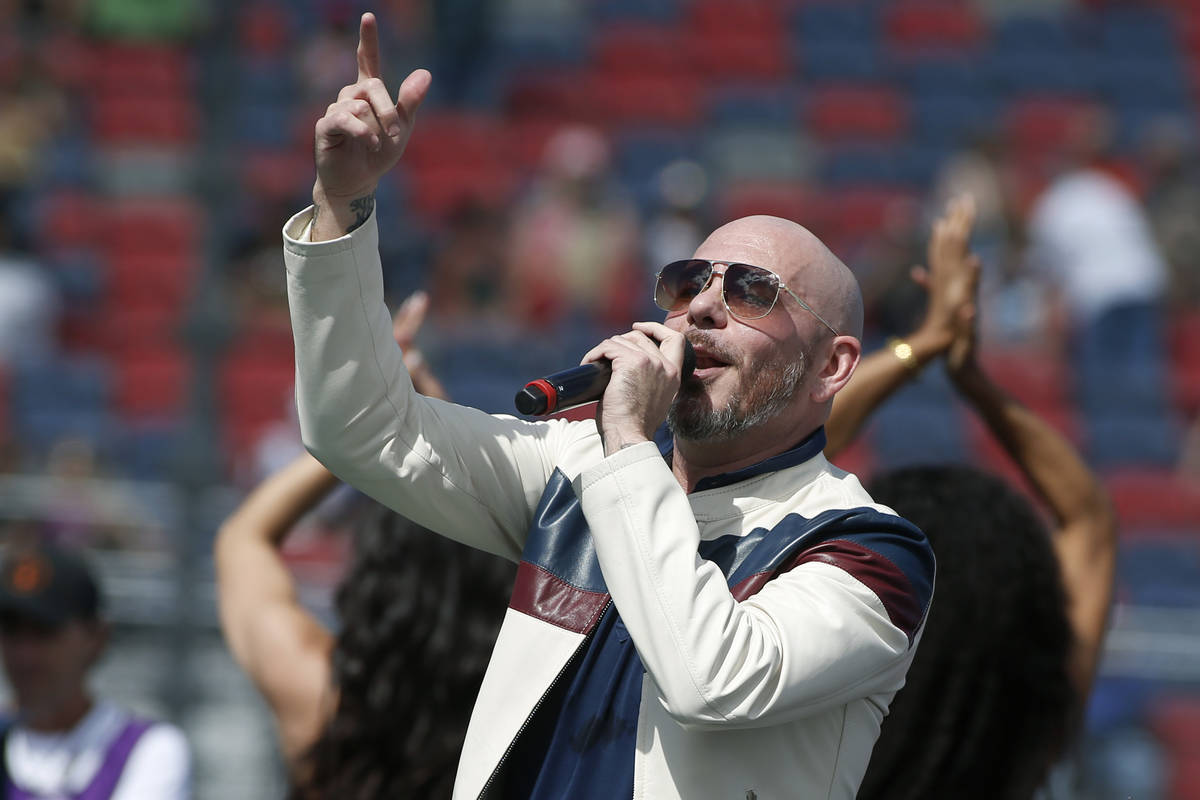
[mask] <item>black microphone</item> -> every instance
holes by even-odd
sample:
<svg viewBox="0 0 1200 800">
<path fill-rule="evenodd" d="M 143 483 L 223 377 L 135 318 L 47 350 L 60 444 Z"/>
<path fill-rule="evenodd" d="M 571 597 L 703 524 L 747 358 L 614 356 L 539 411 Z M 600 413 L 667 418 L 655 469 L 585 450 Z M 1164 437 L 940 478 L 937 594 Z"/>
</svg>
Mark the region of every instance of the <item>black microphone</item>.
<svg viewBox="0 0 1200 800">
<path fill-rule="evenodd" d="M 611 364 L 607 361 L 583 364 L 530 381 L 516 394 L 514 401 L 518 412 L 527 415 L 543 415 L 600 399 L 611 376 Z M 694 372 L 696 359 L 693 347 L 686 339 L 680 380 L 686 380 Z"/>
</svg>

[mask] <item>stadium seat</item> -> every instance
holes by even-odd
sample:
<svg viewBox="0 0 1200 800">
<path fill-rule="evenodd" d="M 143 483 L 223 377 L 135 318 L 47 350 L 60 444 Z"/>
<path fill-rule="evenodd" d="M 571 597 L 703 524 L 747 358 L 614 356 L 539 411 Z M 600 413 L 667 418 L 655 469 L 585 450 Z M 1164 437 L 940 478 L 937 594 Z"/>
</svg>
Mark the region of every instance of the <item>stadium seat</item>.
<svg viewBox="0 0 1200 800">
<path fill-rule="evenodd" d="M 1174 407 L 1184 418 L 1191 419 L 1200 414 L 1200 312 L 1177 315 L 1168 322 L 1168 343 L 1170 378 Z"/>
<path fill-rule="evenodd" d="M 35 234 L 38 246 L 46 253 L 62 249 L 85 248 L 93 246 L 102 227 L 102 222 L 98 213 L 101 207 L 97 198 L 89 192 L 76 189 L 66 189 L 45 194 L 35 211 Z"/>
<path fill-rule="evenodd" d="M 757 181 L 730 184 L 717 194 L 717 223 L 756 214 L 774 215 L 800 222 L 811 229 L 820 228 L 827 207 L 813 191 L 811 187 L 795 182 Z"/>
<path fill-rule="evenodd" d="M 1200 518 L 1200 488 L 1195 482 L 1176 474 L 1171 468 L 1124 468 L 1105 475 L 1105 483 L 1124 529 L 1128 531 L 1156 528 L 1173 528 L 1196 532 Z"/>
<path fill-rule="evenodd" d="M 415 128 L 404 155 L 406 166 L 416 172 L 429 168 L 436 169 L 459 167 L 464 169 L 475 168 L 490 170 L 509 163 L 508 143 L 505 129 L 500 121 L 489 115 L 465 112 L 440 111 L 422 115 L 420 125 Z"/>
<path fill-rule="evenodd" d="M 743 125 L 778 128 L 795 128 L 797 123 L 796 112 L 800 105 L 801 97 L 796 88 L 788 83 L 740 81 L 706 89 L 705 95 L 706 116 L 713 125 Z"/>
<path fill-rule="evenodd" d="M 187 95 L 156 95 L 145 96 L 132 93 L 96 97 L 92 113 L 92 132 L 99 145 L 131 145 L 152 144 L 186 146 L 194 144 L 199 137 L 201 113 L 196 101 Z"/>
<path fill-rule="evenodd" d="M 903 2 L 890 4 L 886 7 L 883 23 L 887 44 L 899 52 L 962 51 L 971 50 L 978 46 L 984 35 L 983 25 L 968 4 L 925 1 L 917 2 Z"/>
<path fill-rule="evenodd" d="M 694 31 L 686 38 L 686 47 L 690 62 L 705 80 L 722 84 L 742 81 L 783 82 L 792 74 L 792 59 L 787 40 L 781 28 L 769 34 L 750 34 L 735 28 L 727 31 Z"/>
<path fill-rule="evenodd" d="M 599 74 L 593 77 L 589 91 L 596 105 L 599 119 L 606 121 L 614 130 L 630 126 L 647 126 L 654 125 L 679 129 L 693 128 L 700 123 L 703 113 L 700 79 L 692 75 L 669 78 L 656 76 Z"/>
<path fill-rule="evenodd" d="M 831 83 L 860 81 L 870 83 L 888 79 L 889 66 L 879 48 L 873 41 L 847 40 L 823 40 L 805 41 L 794 44 L 794 59 L 797 77 L 807 84 Z"/>
<path fill-rule="evenodd" d="M 151 343 L 118 358 L 114 366 L 115 376 L 115 409 L 125 420 L 168 419 L 178 418 L 184 412 L 184 400 L 191 365 L 177 348 Z"/>
<path fill-rule="evenodd" d="M 886 86 L 858 85 L 838 85 L 814 89 L 806 105 L 804 116 L 805 122 L 816 137 L 825 141 L 838 141 L 855 140 L 889 142 L 898 140 L 906 133 L 909 123 L 909 110 L 906 98 L 899 92 Z"/>
<path fill-rule="evenodd" d="M 194 77 L 193 63 L 186 48 L 153 43 L 109 42 L 97 47 L 90 62 L 89 90 L 101 95 L 153 97 L 180 97 L 190 94 Z"/>
</svg>

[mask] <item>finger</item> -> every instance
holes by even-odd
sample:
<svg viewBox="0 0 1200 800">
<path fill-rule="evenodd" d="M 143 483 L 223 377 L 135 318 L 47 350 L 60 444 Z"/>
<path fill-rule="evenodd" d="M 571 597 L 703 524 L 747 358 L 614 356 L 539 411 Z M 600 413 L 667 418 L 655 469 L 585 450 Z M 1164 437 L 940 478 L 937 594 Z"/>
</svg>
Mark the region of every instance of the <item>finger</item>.
<svg viewBox="0 0 1200 800">
<path fill-rule="evenodd" d="M 358 82 L 368 78 L 377 78 L 381 77 L 378 29 L 376 18 L 373 13 L 367 12 L 362 15 L 360 22 L 360 37 L 357 50 Z"/>
<path fill-rule="evenodd" d="M 379 123 L 381 130 L 386 132 L 388 136 L 394 139 L 402 137 L 402 130 L 399 113 L 396 106 L 392 103 L 390 95 L 383 81 L 378 78 L 370 78 L 360 82 L 357 87 L 358 91 L 357 96 L 367 101 Z"/>
<path fill-rule="evenodd" d="M 397 311 L 393 319 L 393 332 L 395 340 L 402 348 L 412 345 L 421 326 L 429 304 L 428 295 L 422 291 L 416 291 L 403 302 Z"/>
<path fill-rule="evenodd" d="M 380 145 L 379 135 L 366 123 L 351 112 L 343 109 L 327 115 L 318 121 L 315 130 L 316 137 L 318 142 L 327 142 L 331 146 L 337 144 L 344 138 L 359 142 L 374 151 L 379 149 Z"/>
<path fill-rule="evenodd" d="M 686 340 L 683 334 L 657 322 L 635 322 L 632 327 L 637 331 L 644 334 L 654 340 L 659 351 L 678 369 L 682 368 Z"/>
<path fill-rule="evenodd" d="M 398 91 L 396 105 L 398 112 L 410 126 L 415 118 L 419 107 L 426 96 L 432 81 L 431 73 L 424 69 L 418 69 L 410 73 L 402 83 Z"/>
</svg>

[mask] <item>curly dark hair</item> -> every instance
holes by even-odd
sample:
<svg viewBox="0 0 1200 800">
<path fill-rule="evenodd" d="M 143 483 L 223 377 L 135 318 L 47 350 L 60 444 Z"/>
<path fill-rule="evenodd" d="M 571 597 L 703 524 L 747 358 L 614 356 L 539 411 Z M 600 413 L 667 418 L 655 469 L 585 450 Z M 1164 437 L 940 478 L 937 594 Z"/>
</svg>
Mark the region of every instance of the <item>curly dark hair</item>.
<svg viewBox="0 0 1200 800">
<path fill-rule="evenodd" d="M 436 535 L 379 506 L 373 507 L 365 524 L 357 524 L 355 556 L 337 592 L 336 607 L 342 623 L 332 655 L 332 678 L 338 691 L 337 707 L 316 741 L 301 760 L 290 800 L 378 800 L 402 797 L 450 798 L 467 723 L 505 610 L 515 571 L 514 564 Z"/>
<path fill-rule="evenodd" d="M 1067 670 L 1072 638 L 1058 563 L 1045 528 L 1028 503 L 1001 480 L 965 466 L 910 467 L 879 476 L 868 488 L 876 501 L 889 506 L 926 532 L 937 559 L 936 590 L 923 635 L 904 687 L 893 700 L 858 796 L 859 800 L 940 800 L 944 798 L 1003 799 L 1031 797 L 1065 747 L 1078 701 Z"/>
</svg>

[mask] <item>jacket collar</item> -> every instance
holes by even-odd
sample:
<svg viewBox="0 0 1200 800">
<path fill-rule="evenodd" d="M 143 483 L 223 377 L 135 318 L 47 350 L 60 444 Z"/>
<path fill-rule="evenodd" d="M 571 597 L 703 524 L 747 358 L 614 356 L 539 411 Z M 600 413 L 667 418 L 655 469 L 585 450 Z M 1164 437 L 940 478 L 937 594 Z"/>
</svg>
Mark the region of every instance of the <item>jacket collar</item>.
<svg viewBox="0 0 1200 800">
<path fill-rule="evenodd" d="M 826 445 L 826 436 L 822 425 L 808 436 L 786 451 L 744 468 L 730 472 L 704 478 L 698 481 L 693 491 L 697 492 L 731 485 L 765 473 L 777 471 L 804 463 L 822 452 Z M 655 433 L 654 440 L 664 458 L 670 463 L 673 452 L 673 436 L 665 422 Z"/>
</svg>

